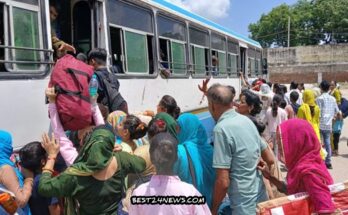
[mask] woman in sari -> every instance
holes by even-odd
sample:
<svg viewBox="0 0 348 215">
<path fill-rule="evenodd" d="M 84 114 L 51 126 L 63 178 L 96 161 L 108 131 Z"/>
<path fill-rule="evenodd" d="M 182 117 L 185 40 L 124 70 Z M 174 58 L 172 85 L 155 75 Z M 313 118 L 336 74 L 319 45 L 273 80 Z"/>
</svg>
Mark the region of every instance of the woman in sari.
<svg viewBox="0 0 348 215">
<path fill-rule="evenodd" d="M 16 202 L 19 207 L 17 211 L 18 215 L 31 215 L 28 203 L 30 197 L 32 192 L 33 182 L 33 173 L 23 168 L 22 167 L 22 171 L 27 174 L 23 175 L 15 165 L 10 159 L 13 152 L 12 141 L 12 137 L 8 132 L 0 130 L 0 186 L 8 190 L 14 194 Z M 2 206 L 0 206 L 0 214 L 8 214 L 4 212 Z"/>
<path fill-rule="evenodd" d="M 273 177 L 265 167 L 263 162 L 260 163 L 259 167 L 263 172 L 264 176 L 277 186 L 278 190 L 283 192 L 289 195 L 301 192 L 307 192 L 314 207 L 315 212 L 319 214 L 329 214 L 334 213 L 335 209 L 328 186 L 334 183 L 323 161 L 320 156 L 321 145 L 311 125 L 307 121 L 298 119 L 291 119 L 281 124 L 277 131 L 277 140 L 279 152 L 279 160 L 284 163 L 288 170 L 286 183 L 278 180 L 277 178 Z"/>
<path fill-rule="evenodd" d="M 177 135 L 179 128 L 178 124 L 177 123 L 174 118 L 170 115 L 166 113 L 162 112 L 155 115 L 154 119 L 159 119 L 164 121 L 166 125 L 167 132 L 171 134 L 172 136 L 178 140 L 178 135 Z"/>
<path fill-rule="evenodd" d="M 39 185 L 39 193 L 44 196 L 49 197 L 53 196 L 60 197 L 66 197 L 65 213 L 70 215 L 79 214 L 87 215 L 90 214 L 117 214 L 118 205 L 123 195 L 124 183 L 124 178 L 130 173 L 141 173 L 145 168 L 145 161 L 141 158 L 125 152 L 121 152 L 113 153 L 115 135 L 108 126 L 99 126 L 93 130 L 91 134 L 86 137 L 83 145 L 73 165 L 56 177 L 52 177 L 53 168 L 59 149 L 59 145 L 55 140 L 53 134 L 51 141 L 46 133 L 43 137 L 43 145 L 48 155 L 48 159 L 46 164 L 43 169 L 43 173 Z"/>
<path fill-rule="evenodd" d="M 108 117 L 107 121 L 113 128 L 116 133 L 115 140 L 116 144 L 120 144 L 122 148 L 122 151 L 129 152 L 127 153 L 133 154 L 137 147 L 143 145 L 144 140 L 140 139 L 146 135 L 147 129 L 146 124 L 142 122 L 139 118 L 133 115 L 127 115 L 121 111 L 113 111 Z"/>
<path fill-rule="evenodd" d="M 303 119 L 309 122 L 312 126 L 319 140 L 320 140 L 320 129 L 319 125 L 320 121 L 319 116 L 320 118 L 320 110 L 318 106 L 315 101 L 315 95 L 313 91 L 308 89 L 303 92 L 303 103 L 298 110 L 297 116 L 299 119 Z"/>
<path fill-rule="evenodd" d="M 181 180 L 194 185 L 202 195 L 206 197 L 207 204 L 211 206 L 213 189 L 215 180 L 215 171 L 212 166 L 213 148 L 209 143 L 205 129 L 199 120 L 197 116 L 189 113 L 181 114 L 178 120 L 180 131 L 178 135 L 179 144 L 178 145 L 178 159 L 174 166 L 174 173 L 178 175 Z"/>
</svg>

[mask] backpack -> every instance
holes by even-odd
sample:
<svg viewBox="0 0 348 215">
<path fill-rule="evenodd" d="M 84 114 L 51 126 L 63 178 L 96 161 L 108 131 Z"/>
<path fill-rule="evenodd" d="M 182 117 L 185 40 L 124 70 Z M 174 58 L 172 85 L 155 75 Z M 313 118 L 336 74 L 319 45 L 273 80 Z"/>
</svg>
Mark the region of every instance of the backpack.
<svg viewBox="0 0 348 215">
<path fill-rule="evenodd" d="M 119 92 L 119 89 L 120 85 L 116 75 L 112 73 L 111 73 L 105 68 L 101 69 L 99 69 L 95 71 L 95 73 L 97 77 L 99 85 L 98 88 L 98 103 L 100 103 L 108 107 L 110 113 L 117 110 L 121 110 L 121 106 L 125 101 Z"/>
<path fill-rule="evenodd" d="M 61 123 L 65 131 L 66 130 L 70 130 L 75 131 L 86 127 L 92 124 L 92 115 L 89 91 L 89 82 L 94 72 L 93 67 L 88 65 L 83 62 L 78 60 L 72 56 L 68 54 L 58 60 L 53 69 L 49 86 L 51 87 L 55 87 L 56 92 L 58 93 L 56 102 L 57 108 Z"/>
</svg>

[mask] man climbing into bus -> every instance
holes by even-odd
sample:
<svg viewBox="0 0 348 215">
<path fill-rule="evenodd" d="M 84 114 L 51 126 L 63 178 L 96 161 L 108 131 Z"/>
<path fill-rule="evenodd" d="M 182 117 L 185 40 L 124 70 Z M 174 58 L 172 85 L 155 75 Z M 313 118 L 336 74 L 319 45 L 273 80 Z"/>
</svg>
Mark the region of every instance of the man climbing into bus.
<svg viewBox="0 0 348 215">
<path fill-rule="evenodd" d="M 97 48 L 90 51 L 88 55 L 88 64 L 94 67 L 97 77 L 99 85 L 98 88 L 98 102 L 108 107 L 110 113 L 117 110 L 120 110 L 128 114 L 128 107 L 127 103 L 124 99 L 119 92 L 120 85 L 118 80 L 115 74 L 109 72 L 106 65 L 107 57 L 107 53 L 105 49 Z"/>
<path fill-rule="evenodd" d="M 59 31 L 57 35 L 57 30 L 59 30 L 57 27 L 57 18 L 59 14 L 56 6 L 52 2 L 50 5 L 50 11 L 51 31 L 51 37 L 53 49 L 54 49 L 58 58 L 65 54 L 65 52 L 69 51 L 74 53 L 75 55 L 76 51 L 75 48 L 72 46 L 59 39 Z"/>
</svg>

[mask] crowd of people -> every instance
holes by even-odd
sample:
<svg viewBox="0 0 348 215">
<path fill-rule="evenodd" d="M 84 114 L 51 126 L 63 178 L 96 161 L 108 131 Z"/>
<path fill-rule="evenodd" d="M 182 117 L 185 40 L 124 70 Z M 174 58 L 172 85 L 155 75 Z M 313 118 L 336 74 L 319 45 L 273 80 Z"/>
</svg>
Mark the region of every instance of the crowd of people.
<svg viewBox="0 0 348 215">
<path fill-rule="evenodd" d="M 165 95 L 158 103 L 157 110 L 133 114 L 128 113 L 128 105 L 120 95 L 116 110 L 110 110 L 111 105 L 100 104 L 95 96 L 90 98 L 92 116 L 94 124 L 76 131 L 69 131 L 63 128 L 56 103 L 59 96 L 54 87 L 46 89 L 50 122 L 51 134 L 43 134 L 41 140 L 28 143 L 20 150 L 18 159 L 13 159 L 12 135 L 5 131 L 0 131 L 0 186 L 14 197 L 14 201 L 1 200 L 0 214 L 11 213 L 40 215 L 79 214 L 255 214 L 258 203 L 284 195 L 307 192 L 318 214 L 330 214 L 335 212 L 328 185 L 334 183 L 327 168 L 332 168 L 331 155 L 338 155 L 338 144 L 346 111 L 343 106 L 343 99 L 336 82 L 321 81 L 319 89 L 304 89 L 304 85 L 292 82 L 287 93 L 287 86 L 271 83 L 259 78 L 249 82 L 242 79 L 245 84 L 237 100 L 235 87 L 216 84 L 208 87 L 208 78 L 198 88 L 208 100 L 208 109 L 216 123 L 213 133 L 213 143 L 208 142 L 206 129 L 196 115 L 189 113 L 182 113 L 175 99 L 169 95 Z M 106 52 L 99 49 L 90 51 L 87 61 L 95 68 L 96 72 L 105 70 Z M 282 179 L 279 162 L 283 163 L 287 171 L 286 180 Z M 180 198 L 168 200 L 159 197 Z M 333 139 L 333 151 L 330 145 Z"/>
</svg>

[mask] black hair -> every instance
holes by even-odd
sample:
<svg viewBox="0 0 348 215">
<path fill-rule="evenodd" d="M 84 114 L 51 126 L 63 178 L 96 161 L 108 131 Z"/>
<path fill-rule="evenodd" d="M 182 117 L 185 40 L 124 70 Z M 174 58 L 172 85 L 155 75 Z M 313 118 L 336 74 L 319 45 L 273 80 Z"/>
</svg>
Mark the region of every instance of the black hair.
<svg viewBox="0 0 348 215">
<path fill-rule="evenodd" d="M 165 132 L 167 133 L 160 133 L 154 136 L 150 141 L 150 149 L 149 149 L 151 161 L 156 168 L 157 173 L 160 174 L 171 174 L 173 170 L 174 165 L 178 158 L 177 152 L 178 150 L 178 146 L 177 148 L 178 143 L 176 139 L 169 133 Z"/>
<path fill-rule="evenodd" d="M 263 132 L 264 132 L 266 128 L 265 124 L 259 121 L 254 117 L 252 116 L 248 116 L 249 119 L 253 122 L 257 129 L 260 135 L 261 136 Z"/>
<path fill-rule="evenodd" d="M 87 61 L 87 57 L 84 53 L 80 52 L 82 53 L 77 54 L 76 59 L 80 60 L 81 61 L 86 63 Z"/>
<path fill-rule="evenodd" d="M 133 139 L 138 139 L 144 137 L 146 134 L 148 129 L 145 123 L 143 122 L 137 117 L 133 115 L 127 115 L 123 124 L 123 128 L 128 130 L 130 135 L 130 139 L 135 140 Z"/>
<path fill-rule="evenodd" d="M 304 89 L 302 90 L 305 90 L 305 86 L 304 83 L 300 83 L 299 86 L 300 86 Z"/>
<path fill-rule="evenodd" d="M 281 96 L 276 94 L 277 95 L 274 95 L 272 103 L 272 115 L 273 117 L 277 117 L 278 113 L 278 108 L 280 105 L 282 101 L 282 97 Z"/>
<path fill-rule="evenodd" d="M 287 92 L 288 91 L 286 86 L 284 85 L 280 85 L 280 88 L 283 94 L 286 94 Z"/>
<path fill-rule="evenodd" d="M 296 91 L 292 91 L 290 94 L 290 98 L 291 102 L 297 102 L 297 101 L 299 98 L 299 93 Z"/>
<path fill-rule="evenodd" d="M 285 109 L 287 105 L 287 103 L 285 99 L 283 97 L 279 106 L 280 108 Z"/>
<path fill-rule="evenodd" d="M 267 82 L 267 84 L 271 89 L 273 84 L 272 83 L 272 82 Z"/>
<path fill-rule="evenodd" d="M 321 82 L 319 87 L 320 87 L 321 90 L 325 92 L 328 92 L 330 88 L 330 83 L 327 81 L 325 80 Z"/>
<path fill-rule="evenodd" d="M 45 161 L 46 157 L 46 152 L 44 148 L 42 147 L 40 142 L 36 141 L 35 142 L 31 142 L 27 144 L 22 148 L 20 149 L 19 154 L 21 162 L 21 166 L 35 173 L 35 174 L 39 173 L 42 167 L 42 162 L 43 158 Z"/>
<path fill-rule="evenodd" d="M 292 81 L 290 85 L 290 90 L 295 89 L 299 88 L 298 87 L 298 83 L 294 81 Z"/>
<path fill-rule="evenodd" d="M 102 65 L 106 65 L 107 55 L 107 51 L 105 49 L 99 48 L 94 48 L 96 49 L 92 49 L 88 54 L 88 58 L 87 59 L 89 63 L 93 58 L 98 64 Z"/>
<path fill-rule="evenodd" d="M 164 120 L 160 119 L 155 119 L 155 118 L 151 120 L 148 126 L 148 135 L 149 139 L 150 139 L 159 133 L 163 132 L 167 132 L 167 128 L 166 123 Z"/>
<path fill-rule="evenodd" d="M 243 90 L 241 94 L 245 96 L 245 100 L 248 106 L 253 106 L 253 108 L 250 113 L 250 115 L 254 116 L 260 113 L 262 109 L 262 103 L 259 97 L 255 94 L 248 90 Z"/>
<path fill-rule="evenodd" d="M 159 105 L 163 107 L 168 111 L 165 111 L 175 119 L 179 119 L 178 118 L 181 112 L 180 108 L 177 104 L 176 100 L 171 96 L 167 95 L 163 96 L 159 103 Z"/>
<path fill-rule="evenodd" d="M 264 84 L 266 84 L 268 82 L 264 79 L 260 79 L 260 81 Z"/>
</svg>

